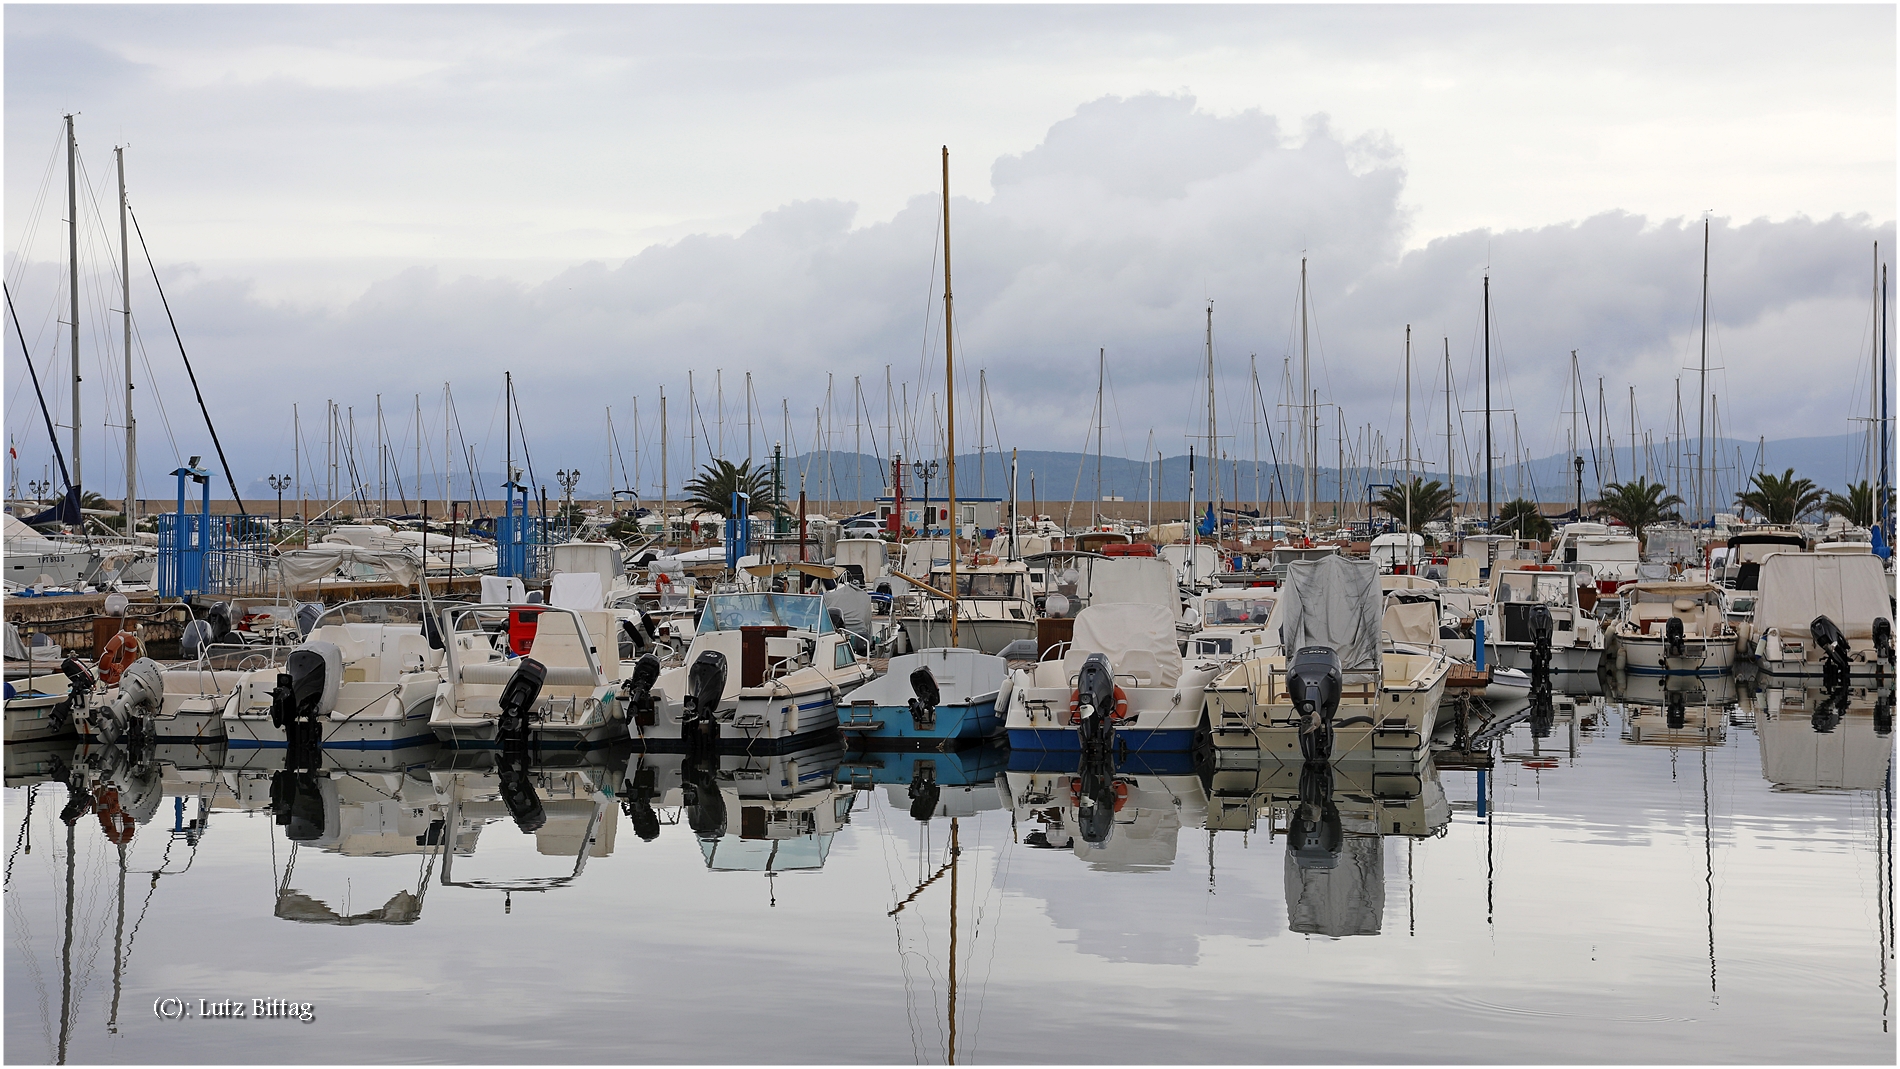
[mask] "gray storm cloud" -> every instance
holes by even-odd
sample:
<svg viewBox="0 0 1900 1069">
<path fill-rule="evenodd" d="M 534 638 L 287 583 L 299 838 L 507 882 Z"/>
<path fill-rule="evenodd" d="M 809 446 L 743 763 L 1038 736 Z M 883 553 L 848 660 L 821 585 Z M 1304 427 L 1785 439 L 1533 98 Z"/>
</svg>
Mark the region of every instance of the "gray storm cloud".
<svg viewBox="0 0 1900 1069">
<path fill-rule="evenodd" d="M 1491 273 L 1498 407 L 1513 409 L 1532 455 L 1553 451 L 1570 383 L 1569 352 L 1577 349 L 1590 387 L 1603 375 L 1619 421 L 1632 382 L 1645 424 L 1661 427 L 1679 367 L 1694 360 L 1703 240 L 1700 219 L 1655 220 L 1617 212 L 1530 229 L 1457 233 L 1408 252 L 1403 148 L 1378 135 L 1344 136 L 1321 115 L 1290 126 L 1258 110 L 1217 117 L 1186 96 L 1148 95 L 1087 102 L 1027 152 L 994 160 L 989 200 L 952 196 L 952 234 L 960 365 L 959 442 L 974 442 L 976 369 L 987 370 L 995 424 L 1005 448 L 1080 449 L 1093 408 L 1097 347 L 1106 349 L 1113 388 L 1106 451 L 1140 453 L 1149 433 L 1172 456 L 1204 422 L 1203 332 L 1207 302 L 1213 301 L 1220 419 L 1230 428 L 1249 422 L 1248 354 L 1259 354 L 1267 416 L 1278 420 L 1280 361 L 1297 353 L 1297 285 L 1302 256 L 1310 265 L 1317 387 L 1351 425 L 1372 424 L 1396 444 L 1403 328 L 1414 326 L 1419 404 L 1440 384 L 1447 343 L 1462 389 L 1474 382 L 1482 275 Z M 713 369 L 724 369 L 728 444 L 744 439 L 739 381 L 748 370 L 772 439 L 786 397 L 799 449 L 810 447 L 814 412 L 833 373 L 840 448 L 851 449 L 852 376 L 861 376 L 881 436 L 885 365 L 915 398 L 942 390 L 940 222 L 935 145 L 903 148 L 918 157 L 919 193 L 891 219 L 863 221 L 848 202 L 785 203 L 736 236 L 696 235 L 647 248 L 618 263 L 581 263 L 538 285 L 411 268 L 381 280 L 337 308 L 262 300 L 240 283 L 210 280 L 154 250 L 241 483 L 288 464 L 291 401 L 404 405 L 417 392 L 431 411 L 444 381 L 453 381 L 469 438 L 500 438 L 490 415 L 504 370 L 513 370 L 539 465 L 585 463 L 602 455 L 605 405 L 623 426 L 638 395 L 651 450 L 659 386 L 666 386 L 682 459 L 687 368 L 693 368 L 709 432 Z M 1893 223 L 1861 217 L 1712 223 L 1711 309 L 1725 432 L 1773 438 L 1845 433 L 1868 344 L 1872 244 L 1892 245 Z M 193 453 L 183 378 L 160 371 L 181 449 Z M 49 294 L 54 265 L 34 265 L 22 285 Z M 160 368 L 173 365 L 148 312 L 145 333 Z M 37 444 L 10 400 L 10 429 Z M 17 344 L 9 337 L 10 383 L 18 379 Z M 490 441 L 483 462 L 499 466 L 499 441 Z"/>
</svg>

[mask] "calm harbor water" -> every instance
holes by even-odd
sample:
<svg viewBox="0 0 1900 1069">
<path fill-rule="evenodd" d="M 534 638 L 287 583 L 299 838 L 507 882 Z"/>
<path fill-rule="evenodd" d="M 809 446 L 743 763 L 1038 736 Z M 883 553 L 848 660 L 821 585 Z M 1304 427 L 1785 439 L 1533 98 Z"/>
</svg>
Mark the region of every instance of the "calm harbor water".
<svg viewBox="0 0 1900 1069">
<path fill-rule="evenodd" d="M 69 789 L 43 772 L 73 750 L 8 748 L 5 991 L 7 1062 L 815 1062 L 1815 1062 L 1892 1063 L 1891 734 L 1876 733 L 1871 696 L 1816 718 L 1817 692 L 1758 692 L 1722 679 L 1685 696 L 1679 723 L 1657 683 L 1612 683 L 1607 694 L 1560 699 L 1554 723 L 1520 723 L 1494 745 L 1490 770 L 1426 765 L 1336 770 L 1329 784 L 1279 766 L 1123 767 L 1127 793 L 1104 843 L 1082 834 L 1066 770 L 1000 751 L 862 757 L 824 746 L 786 760 L 724 759 L 717 769 L 623 753 L 506 776 L 432 752 L 337 766 L 301 782 L 291 824 L 272 819 L 272 755 L 166 752 L 161 771 L 117 769 L 120 804 L 146 820 L 121 851 L 93 815 L 62 823 Z M 1308 812 L 1335 813 L 1343 836 L 1326 851 L 1288 850 L 1304 788 Z M 254 998 L 311 1004 L 311 1021 L 251 1016 Z M 245 1018 L 199 1017 L 200 1001 L 242 1000 Z"/>
</svg>

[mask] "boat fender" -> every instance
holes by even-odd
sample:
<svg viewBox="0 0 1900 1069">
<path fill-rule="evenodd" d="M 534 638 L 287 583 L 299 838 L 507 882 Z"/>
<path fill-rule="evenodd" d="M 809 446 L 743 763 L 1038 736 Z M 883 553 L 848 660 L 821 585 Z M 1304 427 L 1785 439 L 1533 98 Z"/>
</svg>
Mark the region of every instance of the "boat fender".
<svg viewBox="0 0 1900 1069">
<path fill-rule="evenodd" d="M 117 684 L 124 669 L 141 656 L 140 643 L 135 633 L 128 629 L 116 632 L 108 642 L 98 661 L 97 677 L 100 682 L 108 686 Z"/>
<path fill-rule="evenodd" d="M 1771 628 L 1766 633 L 1764 637 L 1764 659 L 1772 661 L 1781 661 L 1783 653 L 1779 630 Z"/>
</svg>

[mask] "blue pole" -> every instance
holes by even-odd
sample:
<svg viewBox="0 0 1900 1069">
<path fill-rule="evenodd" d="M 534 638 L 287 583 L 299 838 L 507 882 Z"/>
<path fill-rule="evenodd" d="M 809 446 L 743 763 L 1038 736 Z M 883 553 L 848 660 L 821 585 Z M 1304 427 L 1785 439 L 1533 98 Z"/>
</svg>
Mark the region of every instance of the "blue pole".
<svg viewBox="0 0 1900 1069">
<path fill-rule="evenodd" d="M 1485 622 L 1481 616 L 1475 623 L 1474 640 L 1475 668 L 1480 672 L 1484 671 L 1486 662 L 1485 647 Z"/>
</svg>

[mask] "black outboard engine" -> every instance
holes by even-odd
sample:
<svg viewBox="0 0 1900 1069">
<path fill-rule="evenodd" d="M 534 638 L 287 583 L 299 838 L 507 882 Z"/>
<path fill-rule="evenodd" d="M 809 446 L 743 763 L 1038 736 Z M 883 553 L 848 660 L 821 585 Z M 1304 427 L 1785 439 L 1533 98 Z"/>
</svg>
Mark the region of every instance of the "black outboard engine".
<svg viewBox="0 0 1900 1069">
<path fill-rule="evenodd" d="M 654 768 L 643 765 L 634 770 L 626 779 L 622 789 L 621 807 L 634 827 L 636 835 L 644 841 L 651 842 L 658 837 L 661 825 L 652 801 L 659 796 Z"/>
<path fill-rule="evenodd" d="M 56 706 L 50 719 L 56 722 L 51 725 L 62 734 L 69 728 L 78 712 L 83 711 L 88 697 L 96 685 L 96 679 L 85 663 L 75 657 L 67 657 L 60 663 L 60 670 L 69 679 L 69 694 L 67 699 Z"/>
<path fill-rule="evenodd" d="M 1684 694 L 1678 691 L 1672 691 L 1667 694 L 1665 714 L 1665 721 L 1666 727 L 1672 730 L 1682 729 L 1686 724 L 1686 700 Z"/>
<path fill-rule="evenodd" d="M 1830 686 L 1823 695 L 1811 718 L 1811 727 L 1818 734 L 1827 734 L 1833 732 L 1839 725 L 1847 709 L 1850 697 L 1849 688 L 1846 684 L 1844 680 L 1837 685 Z"/>
<path fill-rule="evenodd" d="M 1079 767 L 1077 826 L 1083 840 L 1092 845 L 1103 845 L 1112 835 L 1117 796 L 1113 754 L 1105 750 L 1102 754 L 1086 756 Z"/>
<path fill-rule="evenodd" d="M 230 636 L 233 630 L 231 605 L 221 602 L 211 605 L 204 618 L 210 626 L 209 644 L 224 643 Z"/>
<path fill-rule="evenodd" d="M 920 666 L 910 674 L 909 681 L 915 696 L 909 700 L 908 707 L 913 719 L 913 725 L 916 730 L 934 730 L 936 709 L 941 699 L 941 692 L 928 666 Z"/>
<path fill-rule="evenodd" d="M 1895 699 L 1894 693 L 1890 688 L 1877 691 L 1874 708 L 1874 725 L 1876 736 L 1884 738 L 1889 736 L 1893 733 L 1894 721 Z"/>
<path fill-rule="evenodd" d="M 1343 686 L 1343 678 L 1336 651 L 1330 647 L 1314 646 L 1299 649 L 1288 667 L 1287 690 L 1300 720 L 1300 743 L 1303 759 L 1309 762 L 1331 760 L 1334 735 L 1333 717 L 1337 711 Z"/>
<path fill-rule="evenodd" d="M 327 664 L 322 654 L 315 650 L 301 647 L 289 653 L 272 691 L 271 717 L 273 725 L 286 733 L 287 762 L 306 749 L 313 749 L 321 745 L 319 719 L 323 713 L 321 705 L 327 682 Z"/>
<path fill-rule="evenodd" d="M 1872 639 L 1878 659 L 1884 662 L 1891 669 L 1895 664 L 1896 654 L 1893 625 L 1887 617 L 1877 617 L 1872 623 Z"/>
<path fill-rule="evenodd" d="M 1823 668 L 1824 688 L 1831 690 L 1844 686 L 1849 677 L 1849 643 L 1841 629 L 1826 615 L 1816 617 L 1811 623 L 1810 632 L 1817 646 L 1824 652 L 1826 659 Z"/>
<path fill-rule="evenodd" d="M 546 824 L 546 815 L 542 802 L 533 784 L 530 769 L 530 757 L 525 748 L 504 749 L 498 761 L 499 785 L 501 799 L 523 834 L 533 834 Z"/>
<path fill-rule="evenodd" d="M 1344 838 L 1343 823 L 1333 796 L 1333 771 L 1331 765 L 1323 761 L 1307 761 L 1302 766 L 1298 788 L 1299 804 L 1291 811 L 1287 834 L 1287 854 L 1300 869 L 1333 869 L 1337 864 Z"/>
<path fill-rule="evenodd" d="M 623 687 L 623 697 L 628 709 L 628 718 L 635 726 L 650 727 L 656 723 L 656 702 L 652 694 L 652 689 L 662 671 L 658 658 L 651 654 L 645 654 L 637 661 L 633 672 Z"/>
<path fill-rule="evenodd" d="M 325 610 L 324 605 L 318 602 L 306 602 L 298 605 L 295 614 L 296 623 L 301 635 L 307 637 L 323 614 Z"/>
<path fill-rule="evenodd" d="M 689 754 L 712 755 L 717 753 L 719 742 L 718 706 L 722 699 L 728 675 L 728 664 L 725 656 L 717 651 L 708 650 L 701 653 L 689 670 L 682 720 L 682 731 Z M 722 804 L 721 826 L 724 821 Z"/>
<path fill-rule="evenodd" d="M 716 782 L 717 758 L 689 754 L 681 766 L 683 808 L 686 812 L 689 827 L 702 842 L 717 839 L 726 834 L 728 824 L 725 802 Z"/>
<path fill-rule="evenodd" d="M 1109 662 L 1104 654 L 1097 652 L 1089 655 L 1081 666 L 1077 680 L 1075 717 L 1085 762 L 1091 755 L 1102 756 L 1108 754 L 1115 732 L 1115 688 Z"/>
<path fill-rule="evenodd" d="M 67 781 L 68 801 L 59 814 L 59 819 L 69 827 L 87 815 L 93 812 L 95 803 L 93 795 L 84 782 L 83 772 L 75 768 L 70 771 Z"/>
<path fill-rule="evenodd" d="M 941 790 L 935 776 L 934 764 L 920 762 L 916 767 L 907 791 L 910 802 L 910 815 L 920 822 L 927 822 L 934 816 L 941 797 Z"/>
<path fill-rule="evenodd" d="M 1552 655 L 1552 643 L 1554 624 L 1547 606 L 1540 603 L 1532 606 L 1525 615 L 1525 621 L 1532 644 L 1530 651 L 1533 675 L 1549 672 Z"/>
<path fill-rule="evenodd" d="M 498 740 L 506 747 L 512 745 L 525 746 L 528 738 L 528 725 L 533 716 L 533 708 L 548 674 L 544 665 L 533 657 L 522 657 L 499 697 Z"/>
<path fill-rule="evenodd" d="M 1664 648 L 1666 656 L 1680 658 L 1686 655 L 1686 642 L 1684 622 L 1680 617 L 1671 616 L 1664 623 Z"/>
</svg>

